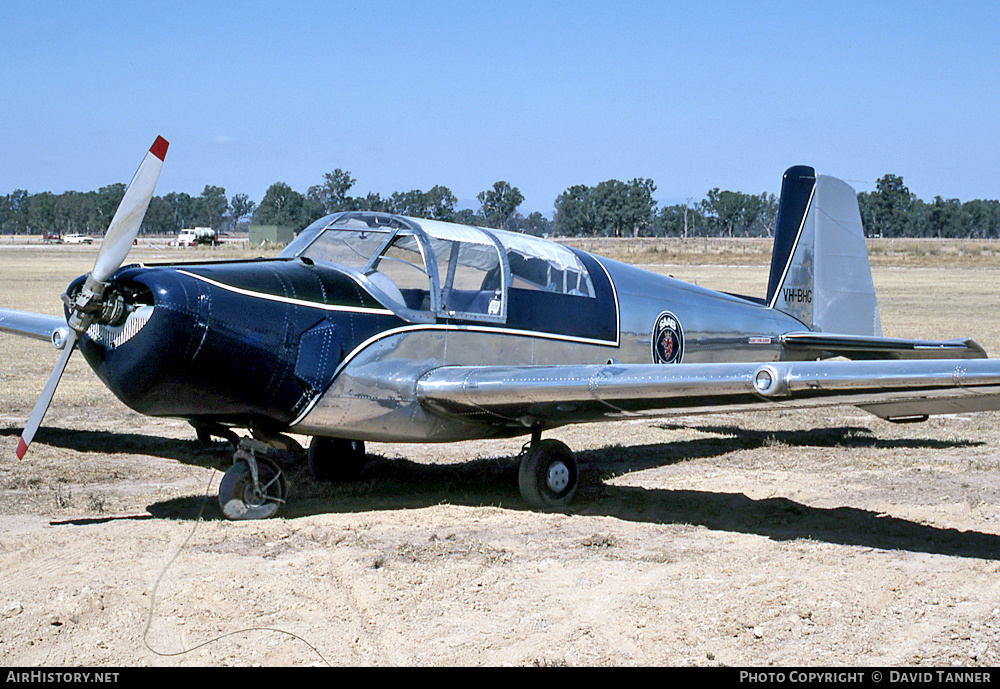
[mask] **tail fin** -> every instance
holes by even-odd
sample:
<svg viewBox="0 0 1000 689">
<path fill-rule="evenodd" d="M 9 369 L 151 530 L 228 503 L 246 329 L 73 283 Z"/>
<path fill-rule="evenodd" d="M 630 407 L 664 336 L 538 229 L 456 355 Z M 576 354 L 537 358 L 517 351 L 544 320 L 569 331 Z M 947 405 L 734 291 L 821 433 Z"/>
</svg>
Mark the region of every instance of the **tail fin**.
<svg viewBox="0 0 1000 689">
<path fill-rule="evenodd" d="M 855 190 L 841 180 L 816 174 L 812 167 L 796 166 L 787 170 L 783 178 L 766 305 L 797 318 L 812 331 L 852 335 L 882 337 L 882 330 Z"/>
</svg>

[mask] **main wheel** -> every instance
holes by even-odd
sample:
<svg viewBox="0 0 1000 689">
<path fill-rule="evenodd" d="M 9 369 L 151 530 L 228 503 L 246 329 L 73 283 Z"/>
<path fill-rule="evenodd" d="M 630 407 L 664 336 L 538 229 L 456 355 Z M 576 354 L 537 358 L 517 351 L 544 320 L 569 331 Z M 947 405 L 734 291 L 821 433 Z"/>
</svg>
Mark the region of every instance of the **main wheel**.
<svg viewBox="0 0 1000 689">
<path fill-rule="evenodd" d="M 308 461 L 311 472 L 317 480 L 326 481 L 351 481 L 359 478 L 366 459 L 364 441 L 323 437 L 317 436 L 312 438 L 308 452 Z"/>
<path fill-rule="evenodd" d="M 263 457 L 257 459 L 259 489 L 255 488 L 249 464 L 244 460 L 239 460 L 225 473 L 219 487 L 219 503 L 225 517 L 232 520 L 247 520 L 268 518 L 274 515 L 287 496 L 287 486 L 283 474 L 277 465 Z"/>
<path fill-rule="evenodd" d="M 520 462 L 518 478 L 519 487 L 522 497 L 534 508 L 549 508 L 564 507 L 570 503 L 575 493 L 578 483 L 578 469 L 574 454 L 564 443 L 553 439 L 548 439 L 533 443 Z"/>
</svg>

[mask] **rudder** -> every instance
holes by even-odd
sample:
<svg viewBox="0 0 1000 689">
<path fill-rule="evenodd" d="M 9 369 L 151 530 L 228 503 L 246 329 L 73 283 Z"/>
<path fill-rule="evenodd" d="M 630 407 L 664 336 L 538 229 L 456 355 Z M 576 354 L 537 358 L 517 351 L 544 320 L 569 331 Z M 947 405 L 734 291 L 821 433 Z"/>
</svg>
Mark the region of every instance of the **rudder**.
<svg viewBox="0 0 1000 689">
<path fill-rule="evenodd" d="M 855 189 L 839 179 L 816 174 L 811 167 L 795 166 L 787 170 L 783 179 L 767 295 L 768 306 L 793 316 L 813 331 L 853 335 L 882 337 L 882 330 Z"/>
</svg>

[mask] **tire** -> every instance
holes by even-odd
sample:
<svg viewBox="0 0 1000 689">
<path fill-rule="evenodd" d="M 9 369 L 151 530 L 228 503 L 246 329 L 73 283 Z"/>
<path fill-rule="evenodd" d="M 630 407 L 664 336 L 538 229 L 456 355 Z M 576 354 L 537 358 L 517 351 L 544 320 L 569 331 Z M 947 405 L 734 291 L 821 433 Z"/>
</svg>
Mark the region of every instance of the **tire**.
<svg viewBox="0 0 1000 689">
<path fill-rule="evenodd" d="M 565 507 L 573 500 L 578 483 L 578 467 L 573 452 L 562 442 L 552 439 L 534 442 L 520 462 L 518 478 L 520 492 L 525 501 L 534 508 L 544 509 Z"/>
<path fill-rule="evenodd" d="M 239 460 L 225 473 L 219 487 L 219 503 L 225 518 L 232 520 L 247 520 L 268 518 L 274 515 L 287 496 L 287 485 L 280 469 L 270 460 L 259 458 L 257 462 L 261 492 L 255 491 L 249 464 L 244 460 Z"/>
<path fill-rule="evenodd" d="M 314 478 L 320 481 L 351 481 L 359 479 L 366 460 L 365 447 L 363 441 L 323 437 L 317 436 L 312 438 L 308 452 L 308 461 L 310 470 Z"/>
</svg>

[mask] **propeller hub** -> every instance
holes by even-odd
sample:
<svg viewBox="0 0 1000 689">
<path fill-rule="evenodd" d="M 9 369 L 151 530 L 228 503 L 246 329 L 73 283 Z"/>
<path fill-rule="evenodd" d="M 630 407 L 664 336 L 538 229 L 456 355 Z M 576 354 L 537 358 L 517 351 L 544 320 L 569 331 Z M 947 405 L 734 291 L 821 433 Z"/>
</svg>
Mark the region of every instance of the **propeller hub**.
<svg viewBox="0 0 1000 689">
<path fill-rule="evenodd" d="M 92 274 L 88 274 L 86 281 L 80 290 L 74 296 L 64 295 L 64 300 L 67 304 L 71 312 L 68 319 L 68 325 L 79 333 L 85 332 L 98 316 L 103 314 L 105 307 L 103 296 L 109 284 L 95 279 Z"/>
</svg>

